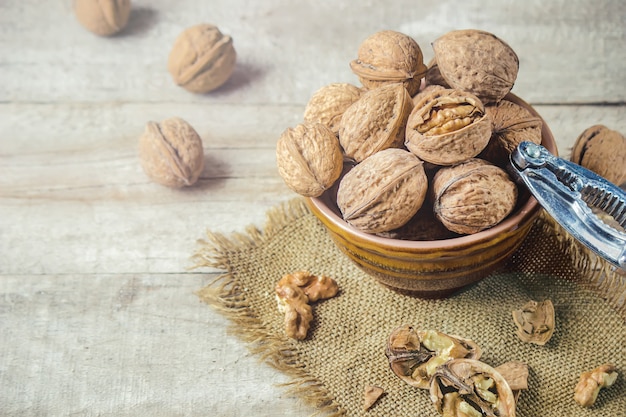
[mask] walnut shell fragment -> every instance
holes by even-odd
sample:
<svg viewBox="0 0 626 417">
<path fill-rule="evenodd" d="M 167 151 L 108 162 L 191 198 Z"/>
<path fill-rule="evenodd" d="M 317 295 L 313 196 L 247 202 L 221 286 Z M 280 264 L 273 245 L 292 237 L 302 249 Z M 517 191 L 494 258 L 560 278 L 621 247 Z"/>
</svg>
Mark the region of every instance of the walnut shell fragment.
<svg viewBox="0 0 626 417">
<path fill-rule="evenodd" d="M 74 10 L 78 21 L 88 30 L 100 36 L 110 36 L 119 32 L 127 26 L 131 11 L 131 0 L 76 0 L 74 3 Z"/>
<path fill-rule="evenodd" d="M 520 309 L 512 312 L 513 319 L 517 327 L 516 335 L 523 341 L 540 345 L 544 345 L 549 341 L 553 334 L 555 327 L 555 312 L 553 304 L 550 300 L 546 300 L 539 302 L 531 300 Z"/>
<path fill-rule="evenodd" d="M 435 175 L 432 182 L 432 188 L 434 196 L 433 209 L 437 218 L 450 230 L 459 234 L 473 234 L 497 225 L 512 212 L 516 203 L 518 192 L 517 186 L 503 169 L 483 160 L 475 158 L 454 166 L 441 168 Z"/>
<path fill-rule="evenodd" d="M 293 273 L 284 275 L 278 282 L 275 287 L 276 298 L 279 311 L 284 312 L 285 316 L 284 322 L 286 335 L 297 340 L 302 340 L 306 338 L 313 316 L 313 312 L 310 303 L 333 297 L 337 294 L 339 289 L 336 281 L 329 277 L 321 275 L 319 276 L 314 275 L 307 271 L 298 271 Z"/>
<path fill-rule="evenodd" d="M 519 68 L 519 58 L 511 47 L 492 33 L 473 29 L 450 31 L 437 39 L 432 44 L 438 68 L 445 81 L 452 87 L 473 93 L 482 100 L 485 104 L 497 102 L 510 92 L 516 80 Z"/>
<path fill-rule="evenodd" d="M 339 127 L 339 140 L 346 156 L 360 162 L 379 151 L 388 148 L 400 148 L 404 143 L 406 122 L 412 109 L 412 100 L 406 89 L 399 83 L 385 85 L 363 93 L 359 99 L 346 109 L 341 119 Z"/>
<path fill-rule="evenodd" d="M 304 121 L 307 123 L 321 123 L 329 127 L 332 132 L 338 135 L 341 118 L 347 108 L 360 98 L 362 92 L 360 88 L 348 83 L 332 83 L 321 88 L 315 92 L 309 100 L 305 108 L 304 115 Z"/>
<path fill-rule="evenodd" d="M 577 139 L 573 148 L 570 160 L 594 172 L 615 184 L 620 185 L 626 182 L 626 137 L 619 132 L 611 129 L 603 125 L 593 125 L 582 132 Z"/>
<path fill-rule="evenodd" d="M 504 377 L 513 393 L 516 401 L 518 401 L 521 392 L 528 389 L 528 383 L 529 371 L 528 366 L 526 363 L 518 361 L 511 361 L 494 368 Z"/>
<path fill-rule="evenodd" d="M 371 385 L 366 385 L 364 392 L 364 397 L 363 410 L 366 411 L 373 407 L 378 400 L 382 397 L 384 393 L 384 389 L 380 387 Z"/>
<path fill-rule="evenodd" d="M 358 50 L 358 57 L 350 63 L 351 69 L 359 78 L 364 87 L 372 89 L 387 83 L 402 83 L 411 96 L 418 91 L 421 81 L 427 69 L 423 61 L 423 55 L 420 47 L 414 39 L 409 36 L 399 32 L 388 30 L 384 30 L 371 35 L 362 42 Z"/>
<path fill-rule="evenodd" d="M 377 233 L 396 229 L 409 221 L 422 205 L 425 199 L 428 186 L 427 179 L 421 160 L 411 153 L 401 149 L 390 148 L 379 152 L 371 156 L 350 170 L 342 179 L 339 185 L 337 196 L 337 203 L 344 219 L 353 226 L 367 233 Z"/>
<path fill-rule="evenodd" d="M 236 52 L 233 45 L 232 37 L 223 34 L 215 25 L 207 24 L 200 24 L 191 27 L 182 32 L 175 40 L 168 58 L 168 69 L 175 83 L 191 92 L 200 94 L 209 92 L 223 85 L 230 77 L 234 71 L 236 60 Z"/>
<path fill-rule="evenodd" d="M 513 102 L 504 99 L 494 105 L 486 106 L 485 110 L 489 116 L 492 123 L 492 136 L 486 148 L 479 156 L 499 166 L 504 167 L 508 164 L 510 155 L 517 147 L 522 142 L 526 141 L 541 145 L 542 137 L 542 119 L 534 115 L 527 109 Z"/>
<path fill-rule="evenodd" d="M 513 393 L 507 382 L 501 374 L 489 365 L 474 359 L 453 359 L 439 366 L 432 378 L 430 388 L 430 398 L 439 413 L 445 416 L 466 416 L 515 417 L 516 405 Z"/>
<path fill-rule="evenodd" d="M 435 374 L 437 367 L 450 360 L 458 358 L 464 358 L 479 359 L 481 355 L 481 350 L 476 343 L 468 339 L 450 335 L 434 330 L 418 330 L 409 325 L 404 325 L 395 329 L 389 337 L 386 349 L 386 353 L 391 369 L 398 377 L 411 386 L 429 390 L 431 377 Z"/>
<path fill-rule="evenodd" d="M 615 365 L 611 364 L 604 364 L 590 371 L 584 372 L 580 375 L 580 379 L 575 388 L 574 398 L 577 403 L 584 407 L 591 407 L 595 402 L 601 389 L 612 386 L 615 382 L 618 376 Z"/>
<path fill-rule="evenodd" d="M 452 165 L 477 156 L 487 145 L 491 136 L 492 129 L 490 120 L 481 101 L 472 94 L 458 90 L 450 89 L 433 89 L 432 93 L 426 96 L 416 104 L 407 120 L 405 145 L 407 149 L 423 160 L 438 165 Z"/>
<path fill-rule="evenodd" d="M 142 167 L 146 174 L 153 180 L 163 185 L 175 188 L 179 188 L 193 185 L 198 179 L 204 167 L 204 156 L 202 140 L 192 126 L 183 119 L 174 117 L 164 120 L 160 123 L 152 122 L 147 123 L 145 130 L 139 140 L 139 154 Z"/>
<path fill-rule="evenodd" d="M 276 154 L 278 171 L 287 186 L 298 194 L 309 197 L 316 197 L 332 186 L 339 177 L 343 168 L 343 157 L 339 143 L 333 132 L 326 126 L 320 123 L 304 123 L 292 128 L 287 128 L 281 135 L 277 143 Z"/>
</svg>

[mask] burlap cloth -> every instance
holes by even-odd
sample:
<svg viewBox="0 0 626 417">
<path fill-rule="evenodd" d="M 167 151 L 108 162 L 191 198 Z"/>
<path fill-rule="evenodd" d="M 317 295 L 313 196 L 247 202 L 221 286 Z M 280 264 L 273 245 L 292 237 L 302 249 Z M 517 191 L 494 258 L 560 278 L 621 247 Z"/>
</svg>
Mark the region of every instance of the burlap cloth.
<svg viewBox="0 0 626 417">
<path fill-rule="evenodd" d="M 226 271 L 218 280 L 198 292 L 200 297 L 231 319 L 233 333 L 247 342 L 253 352 L 291 377 L 293 382 L 288 388 L 319 409 L 321 415 L 368 416 L 438 416 L 425 390 L 410 387 L 391 372 L 384 351 L 388 336 L 395 327 L 405 323 L 473 339 L 484 350 L 481 360 L 493 366 L 512 360 L 524 361 L 530 366 L 529 389 L 521 394 L 517 407 L 517 416 L 608 416 L 626 416 L 626 337 L 624 297 L 626 290 L 626 279 L 572 241 L 552 220 L 544 217 L 537 221 L 524 244 L 511 259 L 505 271 L 497 273 L 449 298 L 441 300 L 423 300 L 401 295 L 381 286 L 358 268 L 336 248 L 322 225 L 308 210 L 301 199 L 297 199 L 271 210 L 264 230 L 251 227 L 244 233 L 227 236 L 208 232 L 208 239 L 200 241 L 195 258 L 198 267 L 214 267 Z M 278 312 L 274 292 L 275 283 L 285 274 L 303 269 L 335 278 L 341 287 L 338 296 L 315 304 L 313 325 L 306 340 L 296 341 L 285 336 L 282 315 Z M 556 332 L 545 347 L 524 343 L 517 338 L 511 312 L 531 300 L 547 299 L 553 300 L 556 312 Z M 573 390 L 581 372 L 607 362 L 615 363 L 620 374 L 615 385 L 602 391 L 595 405 L 587 410 L 573 401 Z M 386 394 L 368 411 L 363 411 L 363 390 L 368 383 L 383 387 Z"/>
</svg>

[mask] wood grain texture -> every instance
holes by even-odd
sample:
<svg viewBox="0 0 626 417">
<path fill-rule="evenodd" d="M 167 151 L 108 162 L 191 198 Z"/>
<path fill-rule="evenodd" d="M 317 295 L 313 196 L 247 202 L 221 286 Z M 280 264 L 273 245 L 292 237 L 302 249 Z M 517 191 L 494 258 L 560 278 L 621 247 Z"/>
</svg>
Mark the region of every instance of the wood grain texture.
<svg viewBox="0 0 626 417">
<path fill-rule="evenodd" d="M 317 88 L 332 82 L 358 82 L 348 67 L 361 41 L 376 30 L 393 29 L 412 35 L 423 48 L 426 61 L 432 57 L 431 41 L 448 30 L 473 27 L 495 32 L 520 55 L 520 74 L 513 91 L 536 108 L 552 129 L 562 155 L 568 155 L 575 138 L 589 125 L 600 123 L 626 133 L 626 24 L 626 3 L 619 0 L 596 2 L 591 0 L 510 2 L 469 0 L 464 2 L 396 0 L 384 3 L 325 0 L 316 2 L 273 0 L 261 2 L 180 0 L 134 1 L 129 26 L 118 36 L 102 39 L 81 28 L 73 14 L 71 1 L 6 0 L 0 3 L 0 278 L 0 415 L 23 416 L 66 415 L 92 416 L 173 415 L 250 416 L 306 416 L 314 411 L 274 385 L 287 379 L 250 355 L 237 339 L 227 333 L 228 322 L 197 299 L 194 293 L 218 274 L 218 270 L 189 271 L 190 256 L 207 229 L 230 234 L 252 224 L 262 227 L 267 209 L 294 196 L 277 175 L 274 144 L 283 130 L 300 122 L 306 101 Z M 137 141 L 147 121 L 179 116 L 191 123 L 203 139 L 207 164 L 196 187 L 174 191 L 147 180 L 137 158 Z M 193 95 L 174 85 L 166 69 L 167 54 L 176 35 L 189 25 L 212 22 L 233 37 L 239 60 L 233 77 L 213 94 Z"/>
</svg>

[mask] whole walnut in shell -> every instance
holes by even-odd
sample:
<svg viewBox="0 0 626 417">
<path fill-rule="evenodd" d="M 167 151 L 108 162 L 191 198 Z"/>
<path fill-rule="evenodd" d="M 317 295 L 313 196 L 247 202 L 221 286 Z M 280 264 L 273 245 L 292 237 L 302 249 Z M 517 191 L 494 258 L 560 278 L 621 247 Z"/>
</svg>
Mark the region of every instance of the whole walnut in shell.
<svg viewBox="0 0 626 417">
<path fill-rule="evenodd" d="M 350 62 L 351 69 L 359 78 L 364 87 L 371 89 L 387 83 L 402 83 L 412 97 L 418 90 L 427 68 L 423 62 L 423 55 L 420 47 L 416 41 L 409 36 L 399 32 L 388 30 L 384 30 L 371 35 L 362 42 L 358 50 L 358 58 Z"/>
<path fill-rule="evenodd" d="M 492 124 L 492 136 L 486 148 L 479 156 L 499 166 L 504 167 L 508 164 L 510 155 L 517 147 L 521 142 L 528 141 L 537 144 L 541 144 L 542 138 L 542 122 L 541 118 L 534 115 L 527 109 L 513 102 L 504 99 L 494 105 L 488 105 L 485 109 L 491 120 Z"/>
<path fill-rule="evenodd" d="M 276 154 L 279 173 L 288 187 L 297 193 L 309 197 L 317 197 L 332 186 L 339 177 L 343 168 L 343 157 L 339 143 L 334 133 L 326 126 L 320 123 L 305 123 L 286 129 L 281 135 L 277 143 Z"/>
<path fill-rule="evenodd" d="M 412 102 L 409 94 L 402 84 L 392 83 L 365 92 L 359 99 L 346 109 L 341 119 L 339 129 L 339 140 L 346 156 L 359 162 L 381 150 L 393 147 L 400 148 L 404 142 L 406 121 L 412 109 Z"/>
<path fill-rule="evenodd" d="M 341 180 L 337 195 L 337 203 L 344 219 L 355 227 L 367 233 L 378 233 L 393 230 L 408 222 L 423 204 L 427 192 L 428 184 L 422 161 L 411 153 L 401 149 L 389 148 L 376 153 L 363 161 L 350 170 Z"/>
<path fill-rule="evenodd" d="M 406 128 L 406 140 L 405 145 L 407 149 L 423 160 L 438 165 L 450 165 L 465 161 L 478 155 L 488 144 L 491 134 L 491 122 L 481 101 L 474 95 L 463 91 L 452 89 L 438 89 L 433 86 L 433 91 L 416 104 L 408 118 Z"/>
<path fill-rule="evenodd" d="M 231 76 L 235 68 L 236 54 L 231 37 L 223 34 L 216 26 L 209 24 L 199 24 L 185 30 L 176 38 L 168 58 L 168 70 L 176 84 L 193 93 L 206 93 L 223 85 Z"/>
<path fill-rule="evenodd" d="M 574 145 L 571 156 L 571 161 L 584 167 L 594 172 L 615 184 L 620 185 L 626 182 L 626 137 L 619 132 L 611 129 L 603 125 L 593 125 L 583 131 L 577 139 Z"/>
<path fill-rule="evenodd" d="M 198 179 L 204 167 L 204 157 L 202 140 L 192 126 L 181 118 L 169 118 L 160 123 L 152 122 L 148 123 L 144 132 L 139 141 L 139 152 L 141 164 L 147 175 L 153 180 L 163 185 L 176 188 L 193 185 Z"/>
<path fill-rule="evenodd" d="M 434 211 L 437 218 L 450 230 L 459 234 L 473 234 L 497 225 L 511 213 L 516 203 L 518 191 L 516 185 L 504 170 L 483 160 L 474 158 L 458 165 L 441 168 L 435 175 L 432 182 L 432 188 L 434 196 Z"/>
<path fill-rule="evenodd" d="M 450 87 L 459 89 L 473 93 L 486 104 L 497 102 L 510 92 L 516 80 L 519 68 L 519 59 L 513 49 L 506 43 L 491 33 L 473 29 L 450 31 L 434 41 L 432 45 L 435 53 L 435 57 L 440 74 Z"/>
<path fill-rule="evenodd" d="M 109 36 L 119 32 L 127 26 L 131 10 L 131 4 L 130 0 L 76 0 L 74 4 L 74 9 L 77 19 L 85 28 L 94 33 L 101 36 Z"/>
<path fill-rule="evenodd" d="M 347 108 L 360 98 L 362 92 L 360 88 L 348 83 L 332 83 L 321 88 L 314 93 L 307 104 L 304 113 L 304 121 L 308 123 L 321 123 L 329 127 L 333 133 L 338 135 L 340 121 L 343 114 Z"/>
</svg>

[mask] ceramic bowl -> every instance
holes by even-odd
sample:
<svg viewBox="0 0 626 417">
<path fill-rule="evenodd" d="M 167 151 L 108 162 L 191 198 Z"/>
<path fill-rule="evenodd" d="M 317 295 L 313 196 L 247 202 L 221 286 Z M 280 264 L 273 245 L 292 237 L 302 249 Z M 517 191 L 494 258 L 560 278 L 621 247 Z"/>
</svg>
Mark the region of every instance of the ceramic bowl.
<svg viewBox="0 0 626 417">
<path fill-rule="evenodd" d="M 326 227 L 332 239 L 339 249 L 364 271 L 383 285 L 399 292 L 424 298 L 440 298 L 448 296 L 461 289 L 486 277 L 503 266 L 506 261 L 519 247 L 528 234 L 541 209 L 537 201 L 520 187 L 520 197 L 515 211 L 499 224 L 489 229 L 470 235 L 441 240 L 423 241 L 415 241 L 386 238 L 362 232 L 344 221 L 330 191 L 317 198 L 307 198 L 307 203 L 311 211 Z M 554 138 L 543 118 L 542 145 L 554 154 L 558 154 Z M 527 108 L 537 117 L 541 117 L 531 106 L 513 94 L 509 94 L 508 99 Z"/>
</svg>

